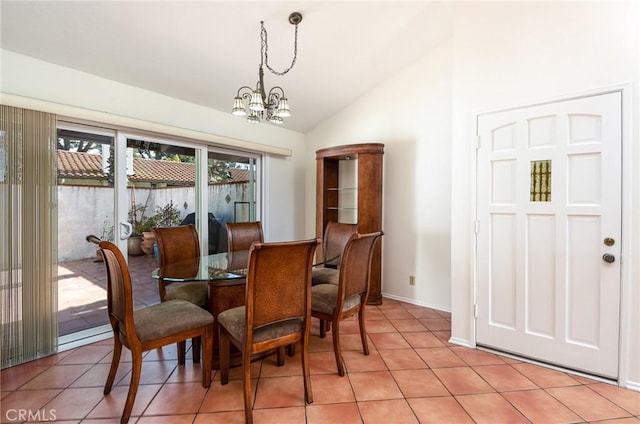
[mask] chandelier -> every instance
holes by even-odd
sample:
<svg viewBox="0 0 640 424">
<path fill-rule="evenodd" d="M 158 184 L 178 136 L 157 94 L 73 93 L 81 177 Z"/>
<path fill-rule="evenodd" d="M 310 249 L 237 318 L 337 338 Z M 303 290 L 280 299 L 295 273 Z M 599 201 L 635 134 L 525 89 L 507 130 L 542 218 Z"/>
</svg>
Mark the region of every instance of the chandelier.
<svg viewBox="0 0 640 424">
<path fill-rule="evenodd" d="M 290 66 L 282 72 L 277 71 L 270 67 L 268 63 L 268 53 L 267 32 L 264 26 L 264 22 L 261 20 L 261 57 L 259 69 L 259 79 L 254 90 L 248 86 L 243 86 L 238 89 L 233 105 L 232 114 L 238 116 L 247 116 L 246 121 L 250 123 L 259 123 L 262 119 L 275 124 L 283 124 L 283 118 L 291 116 L 291 112 L 283 89 L 278 86 L 271 88 L 267 93 L 264 86 L 264 76 L 263 65 L 275 75 L 282 76 L 291 70 L 295 64 L 297 57 L 298 24 L 302 21 L 302 16 L 299 12 L 294 12 L 289 15 L 289 22 L 295 26 L 294 56 Z"/>
</svg>

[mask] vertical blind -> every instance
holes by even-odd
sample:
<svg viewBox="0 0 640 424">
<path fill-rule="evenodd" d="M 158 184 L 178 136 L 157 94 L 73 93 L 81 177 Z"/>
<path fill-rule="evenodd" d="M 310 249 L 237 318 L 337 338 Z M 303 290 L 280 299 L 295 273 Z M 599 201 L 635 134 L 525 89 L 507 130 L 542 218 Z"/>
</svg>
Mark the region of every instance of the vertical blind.
<svg viewBox="0 0 640 424">
<path fill-rule="evenodd" d="M 56 203 L 57 199 L 55 154 L 56 144 L 56 115 L 0 105 L 0 291 L 1 327 L 0 362 L 2 368 L 31 360 L 54 352 L 57 344 L 57 225 Z"/>
</svg>

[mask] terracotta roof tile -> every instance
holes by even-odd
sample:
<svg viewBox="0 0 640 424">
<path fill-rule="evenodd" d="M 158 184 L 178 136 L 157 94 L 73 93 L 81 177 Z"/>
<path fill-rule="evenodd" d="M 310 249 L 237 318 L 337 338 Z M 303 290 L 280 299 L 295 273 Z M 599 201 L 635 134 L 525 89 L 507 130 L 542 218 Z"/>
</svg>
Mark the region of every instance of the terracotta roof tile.
<svg viewBox="0 0 640 424">
<path fill-rule="evenodd" d="M 192 184 L 195 180 L 195 164 L 160 160 L 134 158 L 133 164 L 134 174 L 129 176 L 129 181 L 150 182 L 170 182 L 178 184 Z"/>
<path fill-rule="evenodd" d="M 135 174 L 129 176 L 130 181 L 137 182 L 144 182 L 167 183 L 179 185 L 191 184 L 195 179 L 195 167 L 193 163 L 188 163 L 138 158 L 133 158 Z M 64 151 L 60 150 L 57 156 L 58 176 L 61 178 L 94 179 L 104 180 L 108 177 L 102 171 L 102 156 L 97 154 Z M 229 168 L 233 182 L 244 182 L 249 180 L 249 171 L 245 169 Z"/>
<path fill-rule="evenodd" d="M 233 182 L 244 182 L 249 181 L 249 170 L 245 169 L 237 168 L 231 168 L 229 169 L 231 177 L 231 178 Z"/>
<path fill-rule="evenodd" d="M 93 155 L 86 153 L 82 153 L 63 151 L 58 151 L 57 158 L 58 177 L 75 178 L 106 179 L 106 175 L 101 170 L 101 164 L 102 162 L 101 155 Z"/>
</svg>

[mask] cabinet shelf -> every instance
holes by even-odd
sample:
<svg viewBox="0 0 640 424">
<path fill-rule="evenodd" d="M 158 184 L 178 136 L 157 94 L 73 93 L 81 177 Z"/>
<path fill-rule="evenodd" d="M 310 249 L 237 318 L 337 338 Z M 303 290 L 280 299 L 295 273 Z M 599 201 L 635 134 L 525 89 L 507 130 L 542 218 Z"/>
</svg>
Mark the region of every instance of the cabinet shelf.
<svg viewBox="0 0 640 424">
<path fill-rule="evenodd" d="M 372 143 L 364 143 L 326 148 L 316 151 L 317 172 L 316 189 L 316 237 L 322 238 L 328 222 L 356 223 L 358 233 L 368 233 L 382 230 L 382 179 L 384 144 Z M 382 304 L 381 285 L 381 240 L 374 249 L 371 266 L 371 277 L 368 304 Z M 319 246 L 317 254 L 322 255 L 322 250 Z"/>
</svg>

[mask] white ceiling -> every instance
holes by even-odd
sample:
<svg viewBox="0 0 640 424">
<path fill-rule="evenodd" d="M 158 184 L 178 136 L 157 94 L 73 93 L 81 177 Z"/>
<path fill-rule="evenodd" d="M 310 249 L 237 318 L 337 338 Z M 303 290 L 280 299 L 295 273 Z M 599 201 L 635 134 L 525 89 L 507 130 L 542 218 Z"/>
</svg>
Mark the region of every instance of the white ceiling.
<svg viewBox="0 0 640 424">
<path fill-rule="evenodd" d="M 398 71 L 420 58 L 441 41 L 450 36 L 451 20 L 450 4 L 424 1 L 332 1 L 260 1 L 256 2 L 238 1 L 11 1 L 1 0 L 1 48 L 225 112 L 230 110 L 237 89 L 242 85 L 256 86 L 260 56 L 260 22 L 264 20 L 269 42 L 269 65 L 280 71 L 290 65 L 293 53 L 294 28 L 288 21 L 289 12 L 300 11 L 304 17 L 299 27 L 298 58 L 295 66 L 286 76 L 278 77 L 265 70 L 265 85 L 267 89 L 275 85 L 283 86 L 293 114 L 285 121 L 285 128 L 305 132 L 337 112 Z"/>
</svg>

